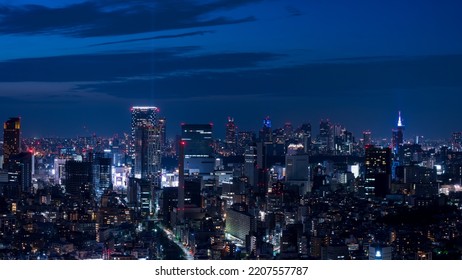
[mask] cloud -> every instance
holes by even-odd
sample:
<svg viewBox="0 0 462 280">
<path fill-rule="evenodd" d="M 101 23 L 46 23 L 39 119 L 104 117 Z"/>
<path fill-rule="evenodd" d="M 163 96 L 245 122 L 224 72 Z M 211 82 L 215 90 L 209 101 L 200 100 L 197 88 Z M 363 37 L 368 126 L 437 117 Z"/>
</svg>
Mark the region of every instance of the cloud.
<svg viewBox="0 0 462 280">
<path fill-rule="evenodd" d="M 11 60 L 0 63 L 0 82 L 27 82 L 31 81 L 54 82 L 110 81 L 141 76 L 156 77 L 174 74 L 179 72 L 210 71 L 222 71 L 231 69 L 255 67 L 264 62 L 273 60 L 281 56 L 270 53 L 251 53 L 253 52 L 193 55 L 187 54 L 200 48 L 193 46 L 157 50 L 153 52 L 129 53 L 94 54 L 71 55 L 50 57 L 19 59 Z"/>
<path fill-rule="evenodd" d="M 299 16 L 303 15 L 302 11 L 299 9 L 295 7 L 291 6 L 286 6 L 285 8 L 288 13 L 292 16 Z"/>
<path fill-rule="evenodd" d="M 155 36 L 143 38 L 130 39 L 126 40 L 115 41 L 102 43 L 95 44 L 89 45 L 92 46 L 99 46 L 117 44 L 133 42 L 142 41 L 152 40 L 165 39 L 178 38 L 192 36 L 200 35 L 204 35 L 210 33 L 214 33 L 214 31 L 211 31 L 208 30 L 204 31 L 199 31 L 183 33 L 178 34 L 164 35 Z"/>
<path fill-rule="evenodd" d="M 258 67 L 253 69 L 244 69 L 225 71 L 190 71 L 149 79 L 135 79 L 79 85 L 75 90 L 90 91 L 110 94 L 122 98 L 144 98 L 148 95 L 154 94 L 157 99 L 179 99 L 198 98 L 209 99 L 211 95 L 220 96 L 232 96 L 236 98 L 250 96 L 260 96 L 264 98 L 311 97 L 319 97 L 332 99 L 339 98 L 365 96 L 371 93 L 381 94 L 398 90 L 408 90 L 452 88 L 462 88 L 462 55 L 451 55 L 449 56 L 430 56 L 378 61 L 374 59 L 361 61 L 354 60 L 340 63 L 317 63 L 269 68 Z M 201 64 L 199 57 L 197 63 Z"/>
<path fill-rule="evenodd" d="M 254 21 L 256 17 L 250 16 L 238 18 L 229 18 L 219 14 L 225 10 L 233 9 L 260 0 L 221 0 L 202 2 L 197 1 L 133 0 L 122 1 L 114 0 L 110 1 L 101 0 L 97 1 L 89 1 L 62 7 L 51 8 L 39 5 L 9 6 L 0 6 L 0 34 L 61 34 L 76 37 L 92 37 L 134 34 L 157 31 L 232 24 Z"/>
</svg>

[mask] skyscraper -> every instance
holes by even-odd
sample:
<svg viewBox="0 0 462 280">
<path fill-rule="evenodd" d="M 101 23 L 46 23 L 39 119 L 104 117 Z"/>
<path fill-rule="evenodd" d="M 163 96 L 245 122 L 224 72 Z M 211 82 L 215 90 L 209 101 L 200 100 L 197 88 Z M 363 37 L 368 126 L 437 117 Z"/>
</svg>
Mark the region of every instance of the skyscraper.
<svg viewBox="0 0 462 280">
<path fill-rule="evenodd" d="M 11 118 L 4 123 L 4 140 L 3 144 L 4 158 L 3 168 L 7 168 L 10 158 L 12 155 L 20 153 L 21 149 L 20 138 L 20 117 L 15 117 Z"/>
<path fill-rule="evenodd" d="M 237 137 L 237 150 L 236 154 L 239 155 L 244 155 L 248 146 L 255 142 L 255 133 L 251 131 L 239 131 Z"/>
<path fill-rule="evenodd" d="M 259 132 L 259 141 L 262 142 L 272 142 L 272 127 L 271 120 L 268 115 L 263 121 L 263 126 Z"/>
<path fill-rule="evenodd" d="M 167 129 L 166 124 L 167 121 L 165 117 L 160 117 L 158 122 L 159 126 L 160 136 L 160 145 L 161 151 L 164 151 L 164 149 L 166 145 L 167 141 L 166 130 Z"/>
<path fill-rule="evenodd" d="M 155 183 L 158 173 L 161 168 L 161 137 L 159 127 L 148 124 L 143 126 L 137 126 L 135 129 L 135 141 L 134 168 L 134 174 L 136 178 L 148 179 Z"/>
<path fill-rule="evenodd" d="M 236 126 L 234 122 L 234 119 L 230 117 L 228 117 L 228 121 L 226 125 L 226 139 L 225 137 L 226 148 L 229 152 L 229 153 L 233 155 L 236 154 L 236 146 L 237 148 L 236 142 L 237 138 L 236 137 Z"/>
<path fill-rule="evenodd" d="M 159 110 L 157 107 L 149 106 L 136 106 L 131 108 L 132 116 L 132 123 L 131 128 L 132 138 L 132 142 L 130 146 L 130 154 L 134 164 L 133 173 L 136 178 L 147 179 L 156 184 L 158 178 L 157 176 L 161 166 L 161 149 L 165 136 L 162 132 L 165 132 L 165 119 L 158 116 Z"/>
<path fill-rule="evenodd" d="M 66 162 L 65 167 L 65 171 L 66 175 L 65 180 L 66 192 L 75 198 L 79 199 L 82 201 L 89 201 L 94 198 L 94 190 L 92 176 L 92 163 L 84 161 L 85 162 L 70 160 Z"/>
<path fill-rule="evenodd" d="M 392 166 L 391 161 L 391 152 L 390 148 L 383 148 L 371 146 L 366 146 L 365 166 L 366 170 L 365 175 L 365 185 L 366 195 L 373 195 L 383 197 L 389 192 L 391 183 L 391 171 Z"/>
<path fill-rule="evenodd" d="M 131 108 L 132 119 L 131 122 L 131 141 L 129 151 L 130 156 L 131 156 L 133 160 L 135 156 L 136 128 L 139 127 L 154 126 L 158 125 L 159 120 L 158 117 L 159 108 L 152 106 L 135 106 Z"/>
<path fill-rule="evenodd" d="M 14 182 L 10 182 L 10 184 L 15 185 L 20 192 L 31 192 L 32 186 L 32 172 L 33 166 L 32 168 L 33 163 L 32 159 L 33 155 L 29 152 L 20 152 L 22 153 L 15 154 L 10 156 L 9 161 L 7 168 L 11 178 L 15 178 Z"/>
<path fill-rule="evenodd" d="M 399 112 L 398 122 L 397 125 L 396 129 L 393 129 L 392 132 L 392 149 L 394 154 L 397 155 L 398 155 L 399 151 L 399 147 L 403 145 L 404 141 L 404 131 L 405 127 L 403 124 L 401 116 L 401 112 Z"/>
<path fill-rule="evenodd" d="M 368 131 L 363 131 L 363 142 L 364 146 L 367 146 L 372 144 L 372 138 L 371 131 L 367 130 Z"/>
<path fill-rule="evenodd" d="M 319 129 L 319 136 L 320 148 L 322 152 L 329 152 L 332 150 L 333 146 L 333 131 L 332 126 L 329 120 L 323 121 L 325 120 L 321 120 L 320 122 Z"/>
<path fill-rule="evenodd" d="M 181 139 L 185 144 L 184 148 L 185 160 L 185 164 L 184 166 L 185 170 L 189 170 L 189 174 L 194 173 L 206 173 L 208 174 L 214 170 L 215 162 L 213 154 L 213 146 L 212 148 L 213 140 L 212 136 L 213 124 L 182 124 L 181 126 L 182 132 Z"/>
<path fill-rule="evenodd" d="M 305 153 L 309 153 L 311 151 L 312 141 L 312 131 L 311 124 L 309 123 L 303 123 L 299 129 L 301 133 L 301 140 L 304 147 L 304 151 Z"/>
</svg>

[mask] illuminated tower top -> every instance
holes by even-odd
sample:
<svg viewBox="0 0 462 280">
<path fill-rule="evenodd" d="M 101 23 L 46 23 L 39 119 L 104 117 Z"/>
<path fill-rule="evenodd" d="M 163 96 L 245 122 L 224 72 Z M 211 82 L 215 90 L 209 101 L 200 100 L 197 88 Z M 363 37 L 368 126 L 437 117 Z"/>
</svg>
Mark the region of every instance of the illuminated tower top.
<svg viewBox="0 0 462 280">
<path fill-rule="evenodd" d="M 397 127 L 404 127 L 403 123 L 402 122 L 401 111 L 399 111 L 399 115 Z"/>
</svg>

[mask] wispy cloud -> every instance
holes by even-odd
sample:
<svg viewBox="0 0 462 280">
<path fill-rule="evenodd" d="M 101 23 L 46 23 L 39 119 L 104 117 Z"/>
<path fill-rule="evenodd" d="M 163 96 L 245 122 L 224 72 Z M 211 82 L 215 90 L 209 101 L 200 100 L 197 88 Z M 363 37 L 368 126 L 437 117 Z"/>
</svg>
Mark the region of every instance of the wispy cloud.
<svg viewBox="0 0 462 280">
<path fill-rule="evenodd" d="M 98 0 L 100 1 L 89 1 L 62 7 L 56 7 L 52 8 L 39 5 L 11 6 L 0 6 L 0 33 L 5 34 L 61 34 L 76 37 L 90 37 L 135 34 L 148 32 L 179 29 L 232 24 L 254 21 L 255 17 L 251 15 L 237 18 L 229 18 L 220 13 L 225 10 L 232 9 L 261 0 L 220 0 L 203 2 L 191 1 L 142 0 L 112 1 Z"/>
<path fill-rule="evenodd" d="M 20 59 L 11 60 L 0 63 L 0 82 L 19 82 L 23 81 L 60 82 L 103 81 L 110 81 L 141 76 L 156 77 L 179 72 L 191 72 L 209 70 L 217 71 L 257 67 L 261 63 L 277 59 L 281 55 L 269 53 L 255 53 L 249 52 L 194 55 L 188 54 L 192 51 L 199 50 L 197 46 L 162 49 L 152 52 L 130 53 L 89 54 Z"/>
<path fill-rule="evenodd" d="M 199 31 L 183 33 L 178 34 L 164 35 L 155 36 L 142 38 L 131 39 L 115 41 L 101 43 L 89 45 L 92 46 L 99 46 L 117 44 L 134 42 L 141 41 L 157 40 L 162 39 L 168 39 L 186 37 L 200 35 L 204 35 L 210 33 L 214 33 L 214 31 L 206 30 L 204 31 Z"/>
<path fill-rule="evenodd" d="M 81 84 L 75 90 L 105 93 L 122 98 L 145 98 L 147 93 L 153 92 L 158 99 L 208 98 L 211 93 L 220 96 L 263 96 L 267 98 L 276 97 L 304 97 L 302 96 L 329 98 L 333 100 L 338 97 L 353 96 L 364 96 L 375 92 L 381 96 L 384 92 L 398 90 L 408 90 L 452 88 L 462 90 L 462 55 L 452 55 L 448 56 L 430 56 L 378 61 L 374 59 L 361 61 L 354 60 L 338 63 L 319 63 L 279 67 L 267 69 L 259 67 L 245 70 L 220 72 L 216 71 L 191 71 L 174 75 L 166 75 L 160 78 L 123 80 L 109 82 Z"/>
</svg>

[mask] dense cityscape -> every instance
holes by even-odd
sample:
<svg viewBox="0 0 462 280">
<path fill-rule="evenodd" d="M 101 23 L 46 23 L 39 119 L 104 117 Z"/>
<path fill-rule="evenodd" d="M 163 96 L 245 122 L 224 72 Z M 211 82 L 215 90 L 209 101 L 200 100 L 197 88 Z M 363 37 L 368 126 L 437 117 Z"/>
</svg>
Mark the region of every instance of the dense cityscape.
<svg viewBox="0 0 462 280">
<path fill-rule="evenodd" d="M 285 123 L 282 128 L 273 127 L 270 117 L 264 117 L 260 131 L 241 131 L 232 116 L 220 124 L 170 124 L 155 106 L 133 106 L 131 110 L 131 128 L 127 119 L 126 134 L 102 137 L 96 134 L 73 138 L 22 138 L 22 125 L 28 122 L 26 118 L 14 117 L 4 121 L 2 152 L 0 160 L 0 259 L 94 259 L 115 260 L 146 259 L 253 260 L 257 259 L 360 260 L 392 259 L 397 260 L 462 259 L 462 131 L 443 136 L 446 140 L 432 140 L 421 137 L 410 138 L 406 136 L 405 122 L 401 112 L 396 112 L 396 124 L 390 124 L 390 137 L 375 139 L 373 131 L 365 131 L 358 137 L 340 124 L 325 119 L 315 125 L 307 122 L 300 124 Z M 167 137 L 167 129 L 182 132 L 172 140 Z M 216 125 L 225 126 L 225 135 L 216 135 Z"/>
</svg>

